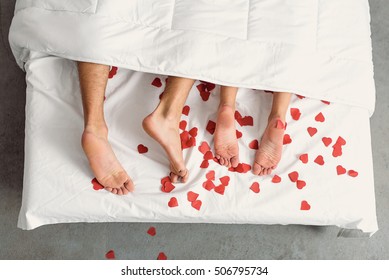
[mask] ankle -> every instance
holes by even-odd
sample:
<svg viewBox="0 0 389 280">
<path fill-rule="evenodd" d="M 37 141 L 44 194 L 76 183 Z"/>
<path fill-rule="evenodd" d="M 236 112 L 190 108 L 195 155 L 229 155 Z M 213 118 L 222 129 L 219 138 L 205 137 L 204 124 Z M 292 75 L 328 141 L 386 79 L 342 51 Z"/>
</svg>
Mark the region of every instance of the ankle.
<svg viewBox="0 0 389 280">
<path fill-rule="evenodd" d="M 86 124 L 84 128 L 84 132 L 88 133 L 92 133 L 98 136 L 103 137 L 107 137 L 108 135 L 108 128 L 106 124 L 104 123 L 88 123 L 90 124 Z"/>
</svg>

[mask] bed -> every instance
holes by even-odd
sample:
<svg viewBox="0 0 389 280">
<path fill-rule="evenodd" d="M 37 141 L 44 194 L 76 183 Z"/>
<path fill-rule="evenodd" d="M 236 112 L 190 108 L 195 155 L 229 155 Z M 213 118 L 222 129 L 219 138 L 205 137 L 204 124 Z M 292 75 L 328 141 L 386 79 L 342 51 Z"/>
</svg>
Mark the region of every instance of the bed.
<svg viewBox="0 0 389 280">
<path fill-rule="evenodd" d="M 341 236 L 370 235 L 378 230 L 375 209 L 374 183 L 369 120 L 374 110 L 375 95 L 371 54 L 369 6 L 366 0 L 330 1 L 247 0 L 195 1 L 184 0 L 170 1 L 104 1 L 86 0 L 74 2 L 49 0 L 34 1 L 18 0 L 10 34 L 10 42 L 17 62 L 26 72 L 27 87 L 24 184 L 22 205 L 18 225 L 21 229 L 33 229 L 46 224 L 84 222 L 147 222 L 291 224 L 339 226 Z M 116 154 L 136 185 L 134 193 L 120 197 L 104 191 L 94 179 L 80 145 L 83 122 L 81 98 L 75 60 L 103 63 L 111 66 L 104 106 L 109 130 L 110 141 Z M 141 123 L 157 104 L 169 74 L 197 79 L 182 113 L 180 128 L 184 157 L 192 176 L 186 184 L 166 184 L 168 161 L 162 149 L 142 130 Z M 271 90 L 294 92 L 288 113 L 282 160 L 274 173 L 263 177 L 252 175 L 251 168 L 258 142 L 264 130 L 272 98 Z M 237 168 L 228 170 L 213 160 L 213 136 L 220 84 L 239 86 L 236 117 L 241 163 Z"/>
</svg>

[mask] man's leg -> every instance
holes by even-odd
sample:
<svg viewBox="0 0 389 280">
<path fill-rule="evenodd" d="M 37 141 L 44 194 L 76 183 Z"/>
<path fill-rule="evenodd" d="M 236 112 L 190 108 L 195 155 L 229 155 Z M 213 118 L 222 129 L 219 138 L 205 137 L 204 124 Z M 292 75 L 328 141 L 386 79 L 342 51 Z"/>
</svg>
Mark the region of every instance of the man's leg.
<svg viewBox="0 0 389 280">
<path fill-rule="evenodd" d="M 216 127 L 214 136 L 215 142 L 214 146 L 215 146 L 216 157 L 219 161 L 220 164 L 229 167 L 236 167 L 239 163 L 239 150 L 238 141 L 236 136 L 235 119 L 235 104 L 238 88 L 232 87 L 222 86 L 220 93 L 220 102 L 217 115 Z"/>
<path fill-rule="evenodd" d="M 277 166 L 281 159 L 285 124 L 285 119 L 291 96 L 291 93 L 279 92 L 274 92 L 273 97 L 273 102 L 271 112 L 268 119 L 268 125 L 263 135 L 258 149 L 255 156 L 253 169 L 253 173 L 257 175 L 269 175 Z"/>
<path fill-rule="evenodd" d="M 185 165 L 182 153 L 181 142 L 179 132 L 179 124 L 184 106 L 189 93 L 195 81 L 191 79 L 170 76 L 160 102 L 156 109 L 148 116 L 143 120 L 143 127 L 145 131 L 161 145 L 167 154 L 170 162 L 171 178 L 172 182 L 176 182 L 179 180 L 186 182 L 189 175 Z"/>
<path fill-rule="evenodd" d="M 117 159 L 108 141 L 108 129 L 104 117 L 103 103 L 109 72 L 109 66 L 90 63 L 78 62 L 78 67 L 84 114 L 84 131 L 82 137 L 82 146 L 87 157 L 91 168 L 98 182 L 104 186 L 106 190 L 110 191 L 115 194 L 123 195 L 133 190 L 134 186 L 131 180 Z"/>
</svg>

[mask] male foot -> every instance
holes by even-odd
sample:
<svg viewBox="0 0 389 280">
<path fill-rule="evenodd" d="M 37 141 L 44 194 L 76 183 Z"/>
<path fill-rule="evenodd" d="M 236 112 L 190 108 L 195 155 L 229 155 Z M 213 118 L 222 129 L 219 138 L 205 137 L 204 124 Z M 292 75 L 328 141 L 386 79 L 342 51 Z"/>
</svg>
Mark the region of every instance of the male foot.
<svg viewBox="0 0 389 280">
<path fill-rule="evenodd" d="M 218 110 L 218 113 L 214 137 L 215 145 L 214 143 L 215 149 L 216 157 L 221 165 L 229 167 L 237 167 L 239 163 L 239 149 L 238 142 L 236 134 L 235 121 L 235 116 L 234 118 L 235 110 L 231 106 L 227 105 L 221 105 Z"/>
<path fill-rule="evenodd" d="M 107 138 L 107 131 L 106 127 L 97 128 L 89 126 L 85 128 L 82 137 L 82 146 L 87 157 L 91 168 L 97 180 L 106 190 L 119 195 L 125 195 L 134 190 L 134 186 L 132 181 L 117 159 Z"/>
<path fill-rule="evenodd" d="M 281 159 L 283 143 L 284 129 L 284 122 L 279 118 L 271 118 L 265 131 L 262 137 L 258 150 L 256 151 L 254 163 L 253 172 L 256 175 L 268 175 L 274 170 Z"/>
<path fill-rule="evenodd" d="M 179 119 L 171 118 L 166 116 L 157 108 L 156 110 L 144 119 L 142 124 L 145 131 L 155 140 L 161 145 L 167 154 L 170 162 L 170 171 L 171 169 L 170 177 L 172 182 L 175 183 L 178 181 L 185 183 L 189 177 L 189 173 L 185 166 L 185 165 L 182 153 L 181 142 L 179 132 Z"/>
</svg>

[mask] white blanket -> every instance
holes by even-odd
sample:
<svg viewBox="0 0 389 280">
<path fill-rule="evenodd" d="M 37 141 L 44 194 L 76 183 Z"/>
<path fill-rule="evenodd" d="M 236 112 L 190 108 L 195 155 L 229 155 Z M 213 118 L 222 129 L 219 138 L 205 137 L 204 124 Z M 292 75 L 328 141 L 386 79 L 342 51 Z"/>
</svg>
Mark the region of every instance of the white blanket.
<svg viewBox="0 0 389 280">
<path fill-rule="evenodd" d="M 10 35 L 11 45 L 17 61 L 27 72 L 26 152 L 23 203 L 19 219 L 19 227 L 29 230 L 45 224 L 68 222 L 150 221 L 332 225 L 371 233 L 377 231 L 369 120 L 374 108 L 374 87 L 371 54 L 368 1 L 363 0 L 327 1 L 299 0 L 227 0 L 213 1 L 165 0 L 123 1 L 93 0 L 71 1 L 43 0 L 18 0 Z M 161 188 L 161 179 L 168 174 L 168 161 L 163 150 L 141 130 L 141 121 L 156 106 L 166 78 L 170 74 L 241 87 L 236 106 L 242 117 L 237 117 L 237 129 L 243 134 L 239 141 L 242 165 L 234 173 L 210 160 L 204 160 L 204 142 L 213 145 L 212 127 L 218 102 L 218 87 L 198 81 L 187 102 L 190 110 L 181 117 L 187 124 L 182 132 L 197 128 L 197 135 L 187 137 L 184 155 L 192 176 L 186 185 L 177 184 L 171 192 Z M 119 197 L 98 189 L 80 145 L 82 126 L 82 110 L 76 69 L 73 62 L 61 58 L 102 63 L 120 67 L 108 85 L 105 107 L 113 148 L 136 185 L 136 192 L 124 197 Z M 259 139 L 265 127 L 272 97 L 261 89 L 288 91 L 310 97 L 302 99 L 295 96 L 290 106 L 283 157 L 275 176 L 256 177 L 249 170 L 254 158 L 255 139 Z M 135 72 L 124 68 L 140 71 L 154 74 Z M 329 105 L 319 100 L 331 101 Z"/>
</svg>

